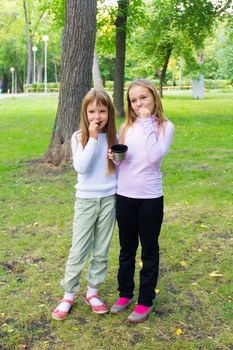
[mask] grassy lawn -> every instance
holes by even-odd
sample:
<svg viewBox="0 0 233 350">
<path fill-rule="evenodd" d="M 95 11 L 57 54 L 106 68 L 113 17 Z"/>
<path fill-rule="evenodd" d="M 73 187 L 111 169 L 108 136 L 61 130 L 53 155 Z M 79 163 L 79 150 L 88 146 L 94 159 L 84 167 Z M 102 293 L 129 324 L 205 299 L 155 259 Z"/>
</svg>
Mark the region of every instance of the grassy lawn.
<svg viewBox="0 0 233 350">
<path fill-rule="evenodd" d="M 187 96 L 165 96 L 163 103 L 166 114 L 176 126 L 176 133 L 174 143 L 170 152 L 163 162 L 165 207 L 165 219 L 160 238 L 161 256 L 160 274 L 154 311 L 146 322 L 136 325 L 126 323 L 128 312 L 120 315 L 95 315 L 84 303 L 86 281 L 83 273 L 82 288 L 70 315 L 64 322 L 57 322 L 51 319 L 51 312 L 63 294 L 59 282 L 63 276 L 65 264 L 71 241 L 76 175 L 71 166 L 65 164 L 59 168 L 49 168 L 40 161 L 48 146 L 56 112 L 57 100 L 55 96 L 35 97 L 31 96 L 11 99 L 0 99 L 1 207 L 0 225 L 1 229 L 0 274 L 0 307 L 1 313 L 0 350 L 28 349 L 33 350 L 100 350 L 140 349 L 173 350 L 233 350 L 233 287 L 232 268 L 233 264 L 232 195 L 233 94 L 217 94 L 208 94 L 204 100 L 193 100 Z M 110 250 L 109 270 L 106 280 L 101 289 L 101 295 L 110 307 L 117 297 L 118 238 L 117 227 Z M 135 299 L 137 295 L 140 257 L 139 251 L 137 262 Z"/>
</svg>

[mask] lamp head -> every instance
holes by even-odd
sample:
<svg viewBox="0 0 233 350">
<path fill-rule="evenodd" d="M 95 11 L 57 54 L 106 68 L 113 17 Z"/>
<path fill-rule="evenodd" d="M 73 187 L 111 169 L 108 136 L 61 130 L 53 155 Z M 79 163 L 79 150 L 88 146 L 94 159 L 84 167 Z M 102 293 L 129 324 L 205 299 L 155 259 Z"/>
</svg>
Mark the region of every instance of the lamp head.
<svg viewBox="0 0 233 350">
<path fill-rule="evenodd" d="M 44 42 L 47 42 L 49 40 L 49 36 L 47 35 L 43 35 L 42 39 L 43 39 Z"/>
</svg>

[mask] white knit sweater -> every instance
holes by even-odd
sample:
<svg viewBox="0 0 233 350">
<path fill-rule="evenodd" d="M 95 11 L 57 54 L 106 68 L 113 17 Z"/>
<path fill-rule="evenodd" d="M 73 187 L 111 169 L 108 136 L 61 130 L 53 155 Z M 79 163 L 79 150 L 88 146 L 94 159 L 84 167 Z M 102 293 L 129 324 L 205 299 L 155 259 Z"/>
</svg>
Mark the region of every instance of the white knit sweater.
<svg viewBox="0 0 233 350">
<path fill-rule="evenodd" d="M 106 133 L 99 133 L 97 140 L 90 137 L 85 147 L 82 146 L 81 139 L 81 134 L 79 130 L 72 135 L 71 142 L 73 161 L 74 168 L 78 174 L 78 181 L 75 187 L 76 189 L 76 196 L 82 198 L 100 198 L 112 195 L 116 193 L 116 174 L 108 175 L 108 164 L 107 151 L 108 153 L 107 137 Z"/>
</svg>

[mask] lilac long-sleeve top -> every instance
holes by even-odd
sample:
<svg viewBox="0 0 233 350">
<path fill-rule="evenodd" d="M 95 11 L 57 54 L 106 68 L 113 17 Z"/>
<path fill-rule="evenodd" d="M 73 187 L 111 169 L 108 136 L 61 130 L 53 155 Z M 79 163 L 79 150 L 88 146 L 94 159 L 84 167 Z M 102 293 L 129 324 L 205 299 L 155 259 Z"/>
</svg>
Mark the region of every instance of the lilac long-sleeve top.
<svg viewBox="0 0 233 350">
<path fill-rule="evenodd" d="M 152 117 L 142 118 L 138 117 L 132 126 L 126 132 L 124 142 L 128 147 L 125 160 L 120 162 L 118 170 L 118 177 L 117 194 L 132 198 L 157 198 L 163 195 L 162 186 L 162 177 L 160 168 L 162 160 L 168 151 L 172 143 L 174 132 L 174 125 L 168 120 L 166 121 L 165 128 L 159 131 L 157 118 L 153 116 Z"/>
</svg>

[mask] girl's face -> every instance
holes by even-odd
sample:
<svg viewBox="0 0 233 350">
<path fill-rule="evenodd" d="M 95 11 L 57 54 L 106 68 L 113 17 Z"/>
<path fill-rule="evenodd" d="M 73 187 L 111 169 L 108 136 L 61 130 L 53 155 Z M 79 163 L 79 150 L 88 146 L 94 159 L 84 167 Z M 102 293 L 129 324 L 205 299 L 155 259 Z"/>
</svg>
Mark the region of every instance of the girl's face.
<svg viewBox="0 0 233 350">
<path fill-rule="evenodd" d="M 106 125 L 108 121 L 108 107 L 103 105 L 101 105 L 97 106 L 96 101 L 92 101 L 87 107 L 87 114 L 88 122 L 90 123 L 94 121 L 96 123 L 98 130 L 98 132 L 103 132 Z"/>
<path fill-rule="evenodd" d="M 146 87 L 139 85 L 134 85 L 129 91 L 129 99 L 131 104 L 131 108 L 138 117 L 140 114 L 140 108 L 144 108 L 150 111 L 150 115 L 154 114 L 155 106 L 154 97 L 151 91 Z"/>
</svg>

